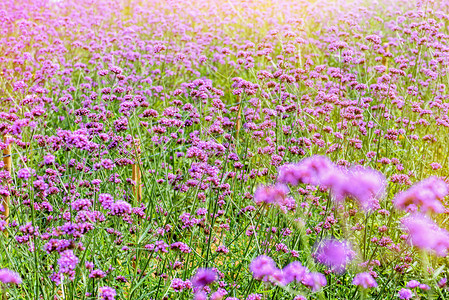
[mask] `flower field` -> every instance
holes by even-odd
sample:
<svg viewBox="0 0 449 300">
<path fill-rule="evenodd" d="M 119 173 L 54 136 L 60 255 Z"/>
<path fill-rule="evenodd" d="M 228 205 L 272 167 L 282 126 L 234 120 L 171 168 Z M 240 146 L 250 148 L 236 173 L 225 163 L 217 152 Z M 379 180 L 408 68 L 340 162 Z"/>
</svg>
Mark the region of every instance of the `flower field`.
<svg viewBox="0 0 449 300">
<path fill-rule="evenodd" d="M 0 148 L 4 154 L 0 164 L 0 290 L 3 299 L 153 299 L 240 300 L 296 299 L 448 299 L 449 199 L 449 2 L 436 0 L 179 0 L 4 0 L 0 2 Z"/>
</svg>

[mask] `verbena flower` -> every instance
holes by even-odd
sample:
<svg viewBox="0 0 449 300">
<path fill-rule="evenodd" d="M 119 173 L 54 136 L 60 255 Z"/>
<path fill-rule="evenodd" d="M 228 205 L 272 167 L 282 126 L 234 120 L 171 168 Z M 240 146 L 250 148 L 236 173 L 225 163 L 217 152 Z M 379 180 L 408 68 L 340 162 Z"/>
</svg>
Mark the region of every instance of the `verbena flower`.
<svg viewBox="0 0 449 300">
<path fill-rule="evenodd" d="M 406 287 L 409 288 L 413 288 L 411 289 L 418 287 L 419 287 L 420 284 L 419 281 L 415 280 L 409 280 L 411 281 L 407 282 Z"/>
<path fill-rule="evenodd" d="M 278 182 L 294 185 L 299 185 L 297 184 L 302 183 L 314 185 L 318 185 L 322 184 L 323 178 L 326 177 L 329 172 L 333 172 L 335 167 L 332 163 L 327 157 L 321 156 L 316 155 L 305 159 L 298 163 L 294 164 L 286 164 L 278 168 Z"/>
<path fill-rule="evenodd" d="M 18 285 L 22 283 L 22 280 L 19 274 L 18 273 L 11 270 L 4 268 L 6 269 L 0 269 L 0 282 L 7 284 L 11 284 L 10 283 Z"/>
<path fill-rule="evenodd" d="M 256 204 L 260 205 L 264 203 L 269 204 L 273 203 L 276 204 L 283 204 L 286 198 L 289 191 L 288 187 L 282 184 L 277 184 L 273 186 L 259 186 L 256 191 L 254 195 L 254 200 Z"/>
<path fill-rule="evenodd" d="M 377 200 L 383 197 L 385 191 L 386 181 L 384 176 L 379 172 L 368 168 L 356 167 L 349 169 L 344 169 L 333 164 L 328 158 L 321 156 L 314 156 L 303 160 L 296 164 L 285 164 L 279 168 L 278 182 L 282 183 L 295 185 L 303 183 L 325 187 L 330 189 L 333 197 L 337 202 L 341 202 L 349 197 L 358 201 L 365 210 L 377 208 Z"/>
<path fill-rule="evenodd" d="M 352 282 L 353 285 L 359 286 L 366 289 L 369 288 L 373 288 L 377 287 L 377 283 L 370 273 L 366 272 L 362 273 L 358 273 L 354 278 Z"/>
<path fill-rule="evenodd" d="M 317 261 L 327 266 L 336 272 L 341 273 L 345 271 L 346 265 L 354 258 L 354 253 L 350 245 L 347 241 L 341 241 L 334 239 L 325 239 L 319 243 L 315 252 L 314 255 Z"/>
<path fill-rule="evenodd" d="M 184 289 L 188 289 L 192 287 L 192 284 L 190 280 L 183 281 L 183 280 L 178 278 L 174 278 L 171 282 L 171 286 L 175 291 L 176 292 L 180 292 L 184 290 Z"/>
<path fill-rule="evenodd" d="M 201 268 L 199 269 L 198 269 L 195 275 L 191 280 L 192 283 L 194 287 L 199 288 L 206 286 L 212 283 L 217 280 L 217 275 L 215 271 L 211 269 Z"/>
<path fill-rule="evenodd" d="M 299 283 L 300 282 L 304 279 L 304 276 L 308 273 L 308 269 L 302 265 L 299 261 L 294 261 L 283 268 L 283 279 L 282 283 L 284 284 L 288 284 L 291 282 L 295 281 Z"/>
<path fill-rule="evenodd" d="M 249 268 L 251 272 L 252 272 L 255 279 L 259 280 L 268 281 L 270 276 L 272 276 L 278 269 L 273 259 L 270 257 L 263 255 L 261 255 L 254 259 L 250 264 Z"/>
<path fill-rule="evenodd" d="M 376 208 L 376 201 L 384 196 L 386 181 L 384 177 L 381 173 L 371 169 L 365 168 L 353 168 L 349 170 L 339 170 L 335 169 L 334 173 L 328 175 L 324 182 L 324 184 L 330 188 L 334 199 L 340 202 L 349 197 L 358 201 L 365 210 Z"/>
<path fill-rule="evenodd" d="M 447 278 L 444 278 L 440 279 L 438 283 L 438 287 L 442 288 L 446 286 L 447 282 Z"/>
<path fill-rule="evenodd" d="M 55 156 L 51 154 L 47 154 L 49 155 L 45 155 L 44 158 L 44 164 L 49 165 L 53 164 L 55 161 Z"/>
<path fill-rule="evenodd" d="M 194 300 L 206 300 L 208 299 L 207 294 L 203 291 L 199 291 L 195 293 L 194 296 Z"/>
<path fill-rule="evenodd" d="M 448 251 L 449 245 L 449 234 L 446 230 L 441 228 L 433 221 L 428 217 L 424 215 L 419 213 L 414 214 L 409 216 L 402 219 L 401 221 L 405 229 L 408 233 L 410 237 L 410 241 L 412 245 L 421 249 L 433 252 L 439 256 L 446 256 Z"/>
<path fill-rule="evenodd" d="M 59 257 L 58 261 L 59 269 L 59 273 L 68 275 L 70 280 L 73 280 L 75 275 L 75 269 L 79 261 L 79 259 L 74 255 L 73 250 L 66 250 L 61 253 L 60 259 Z"/>
<path fill-rule="evenodd" d="M 442 180 L 435 177 L 430 177 L 416 184 L 404 192 L 397 194 L 394 200 L 394 203 L 397 208 L 405 210 L 413 206 L 416 206 L 420 208 L 423 213 L 428 211 L 436 213 L 441 213 L 445 210 L 443 205 L 441 201 L 444 197 L 448 195 L 449 191 L 448 185 Z"/>
<path fill-rule="evenodd" d="M 104 286 L 100 287 L 100 299 L 105 300 L 114 300 L 116 295 L 117 294 L 115 289 L 111 287 L 107 286 Z"/>
<path fill-rule="evenodd" d="M 317 272 L 313 272 L 311 273 L 307 273 L 304 277 L 302 281 L 303 284 L 308 287 L 312 289 L 314 292 L 319 290 L 323 287 L 327 285 L 327 281 L 325 276 L 322 274 Z"/>
<path fill-rule="evenodd" d="M 410 289 L 402 288 L 398 293 L 398 297 L 401 299 L 411 299 L 413 297 L 413 293 Z"/>
</svg>

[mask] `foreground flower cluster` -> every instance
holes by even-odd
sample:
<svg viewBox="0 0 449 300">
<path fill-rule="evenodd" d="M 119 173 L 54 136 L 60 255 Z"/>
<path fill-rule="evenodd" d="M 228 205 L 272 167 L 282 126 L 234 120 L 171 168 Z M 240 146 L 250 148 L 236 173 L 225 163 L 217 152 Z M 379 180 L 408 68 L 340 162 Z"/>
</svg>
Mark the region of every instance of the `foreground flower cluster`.
<svg viewBox="0 0 449 300">
<path fill-rule="evenodd" d="M 369 208 L 368 216 L 376 210 L 383 215 L 390 215 L 389 211 L 381 210 L 379 202 L 384 194 L 385 178 L 380 174 L 370 169 L 362 169 L 358 168 L 344 169 L 336 166 L 324 156 L 313 156 L 294 164 L 283 165 L 279 169 L 278 183 L 274 186 L 262 186 L 257 189 L 254 198 L 256 203 L 272 209 L 275 205 L 281 208 L 290 191 L 287 185 L 296 186 L 301 183 L 318 186 L 324 191 L 329 190 L 331 196 L 325 208 L 332 208 L 333 220 L 326 219 L 331 224 L 340 223 L 340 239 L 319 237 L 315 240 L 316 248 L 309 251 L 311 256 L 316 262 L 327 267 L 327 273 L 341 274 L 345 272 L 347 267 L 357 262 L 351 269 L 358 271 L 368 269 L 354 276 L 352 284 L 363 289 L 374 288 L 378 286 L 375 279 L 379 276 L 371 265 L 380 265 L 379 260 L 373 260 L 373 255 L 368 259 L 365 253 L 366 245 L 363 245 L 364 252 L 354 249 L 350 242 L 357 243 L 357 239 L 354 233 L 345 231 L 349 224 L 346 219 L 350 213 L 341 201 L 355 199 L 361 209 Z M 400 238 L 406 241 L 413 247 L 420 249 L 425 257 L 429 253 L 445 257 L 449 248 L 449 232 L 445 229 L 440 227 L 428 216 L 415 210 L 421 208 L 425 213 L 429 207 L 442 207 L 442 201 L 449 193 L 448 184 L 444 181 L 435 177 L 431 177 L 418 183 L 406 191 L 398 194 L 393 202 L 397 207 L 414 211 L 401 219 L 403 233 Z M 320 273 L 312 273 L 298 261 L 294 261 L 281 270 L 277 268 L 274 261 L 269 256 L 261 255 L 252 261 L 250 268 L 255 279 L 285 286 L 295 280 L 299 283 L 312 288 L 315 292 L 327 284 L 326 277 Z M 381 239 L 382 244 L 377 243 L 375 251 L 378 245 L 385 246 L 389 245 L 401 255 L 405 243 L 394 245 L 392 239 L 389 237 Z M 420 284 L 417 280 L 412 280 L 407 283 L 407 287 L 420 287 L 423 291 L 431 290 L 428 284 Z M 400 289 L 398 296 L 402 299 L 409 299 L 414 295 L 410 289 Z M 378 231 L 382 233 L 387 232 L 388 227 L 383 225 L 378 227 Z M 442 278 L 438 284 L 439 288 L 446 282 L 446 278 Z M 403 274 L 403 268 L 409 268 L 410 264 L 404 264 L 400 270 Z M 380 241 L 375 237 L 370 240 L 375 243 Z M 408 206 L 404 206 L 403 199 L 407 199 Z M 412 262 L 411 257 L 404 261 Z M 315 264 L 309 262 L 315 269 Z M 297 218 L 292 222 L 298 222 Z"/>
<path fill-rule="evenodd" d="M 371 1 L 241 0 L 217 1 L 0 0 L 0 148 L 5 155 L 0 163 L 1 229 L 0 281 L 2 296 L 12 299 L 266 299 L 449 298 L 446 285 L 449 238 L 447 220 L 449 119 L 448 114 L 449 18 L 447 1 Z"/>
</svg>

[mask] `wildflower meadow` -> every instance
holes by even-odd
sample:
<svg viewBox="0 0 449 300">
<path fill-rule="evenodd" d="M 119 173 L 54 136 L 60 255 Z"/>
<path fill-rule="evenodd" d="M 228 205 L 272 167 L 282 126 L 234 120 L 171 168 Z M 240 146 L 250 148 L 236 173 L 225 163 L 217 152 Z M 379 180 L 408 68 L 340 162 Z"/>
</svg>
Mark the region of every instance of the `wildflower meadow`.
<svg viewBox="0 0 449 300">
<path fill-rule="evenodd" d="M 281 299 L 448 299 L 449 208 L 449 1 L 441 0 L 0 0 L 0 149 L 4 155 L 0 163 L 0 299 L 91 300 L 133 299 L 258 300 Z"/>
</svg>

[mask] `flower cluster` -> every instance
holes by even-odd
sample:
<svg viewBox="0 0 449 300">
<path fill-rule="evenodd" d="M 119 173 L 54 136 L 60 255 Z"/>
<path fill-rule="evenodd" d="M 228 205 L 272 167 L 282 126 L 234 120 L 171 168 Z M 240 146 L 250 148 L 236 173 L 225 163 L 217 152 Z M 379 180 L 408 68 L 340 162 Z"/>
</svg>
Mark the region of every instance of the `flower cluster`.
<svg viewBox="0 0 449 300">
<path fill-rule="evenodd" d="M 444 266 L 448 248 L 447 215 L 448 211 L 447 138 L 449 131 L 448 61 L 449 27 L 449 1 L 420 0 L 334 1 L 282 0 L 215 0 L 139 1 L 101 0 L 1 1 L 0 6 L 0 149 L 4 155 L 0 163 L 0 227 L 3 249 L 0 274 L 3 292 L 11 299 L 25 299 L 37 293 L 42 297 L 75 297 L 111 299 L 284 299 L 385 297 L 422 298 L 430 294 L 449 299 Z"/>
<path fill-rule="evenodd" d="M 449 189 L 447 184 L 442 180 L 435 177 L 431 177 L 416 184 L 404 192 L 400 193 L 395 197 L 394 202 L 395 206 L 401 209 L 411 211 L 416 211 L 419 207 L 422 212 L 444 213 L 445 209 L 442 202 L 442 199 L 449 194 Z"/>
<path fill-rule="evenodd" d="M 326 278 L 323 274 L 315 272 L 311 272 L 298 261 L 293 262 L 286 266 L 282 269 L 278 269 L 273 259 L 267 256 L 263 255 L 254 259 L 251 263 L 249 268 L 255 279 L 266 281 L 276 284 L 286 285 L 294 281 L 300 283 L 314 291 L 318 291 L 319 289 L 327 284 Z"/>
<path fill-rule="evenodd" d="M 428 217 L 419 213 L 417 213 L 404 218 L 401 221 L 405 229 L 410 237 L 410 241 L 412 245 L 422 249 L 435 252 L 438 256 L 445 256 L 448 254 L 449 244 L 449 232 L 442 228 L 441 228 L 433 221 Z"/>
<path fill-rule="evenodd" d="M 378 206 L 377 202 L 384 194 L 386 183 L 384 176 L 380 173 L 371 169 L 358 167 L 354 167 L 350 169 L 344 169 L 335 165 L 325 157 L 319 156 L 313 156 L 302 161 L 296 164 L 287 164 L 280 167 L 279 172 L 278 181 L 282 183 L 296 185 L 300 183 L 325 187 L 330 189 L 334 199 L 338 202 L 342 202 L 346 198 L 352 198 L 358 201 L 364 209 L 372 209 Z"/>
</svg>

